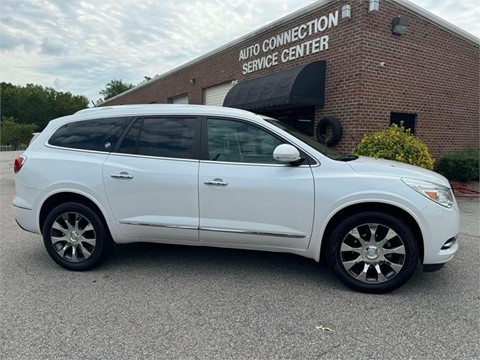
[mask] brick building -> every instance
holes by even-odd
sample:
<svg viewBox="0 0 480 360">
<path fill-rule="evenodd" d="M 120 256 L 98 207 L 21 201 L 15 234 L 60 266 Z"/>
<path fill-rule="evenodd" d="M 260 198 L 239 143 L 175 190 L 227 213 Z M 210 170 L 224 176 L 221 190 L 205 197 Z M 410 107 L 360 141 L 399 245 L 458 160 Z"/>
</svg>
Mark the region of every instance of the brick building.
<svg viewBox="0 0 480 360">
<path fill-rule="evenodd" d="M 317 123 L 324 117 L 334 117 L 342 126 L 343 134 L 336 148 L 348 152 L 359 142 L 363 134 L 386 128 L 393 122 L 402 122 L 427 144 L 433 156 L 437 158 L 450 151 L 479 145 L 479 76 L 480 40 L 417 6 L 402 0 L 323 0 L 315 3 L 160 76 L 106 101 L 101 105 L 113 105 L 137 103 L 183 103 L 233 106 L 276 117 L 314 136 Z"/>
</svg>

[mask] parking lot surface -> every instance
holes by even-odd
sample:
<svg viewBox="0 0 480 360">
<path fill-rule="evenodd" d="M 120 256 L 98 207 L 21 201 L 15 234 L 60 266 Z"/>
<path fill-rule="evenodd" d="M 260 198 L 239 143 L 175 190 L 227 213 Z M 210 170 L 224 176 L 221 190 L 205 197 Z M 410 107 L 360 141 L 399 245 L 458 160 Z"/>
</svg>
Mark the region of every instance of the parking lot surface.
<svg viewBox="0 0 480 360">
<path fill-rule="evenodd" d="M 236 250 L 149 244 L 119 245 L 106 264 L 92 271 L 80 273 L 66 271 L 55 264 L 46 253 L 40 236 L 25 232 L 16 225 L 11 210 L 14 188 L 12 162 L 16 152 L 0 153 L 0 359 L 235 359 L 386 359 L 474 359 L 480 356 L 478 336 L 480 314 L 479 199 L 458 199 L 463 216 L 457 256 L 441 270 L 434 273 L 422 273 L 420 266 L 414 277 L 401 289 L 386 295 L 357 294 L 343 286 L 324 265 L 294 255 Z"/>
</svg>

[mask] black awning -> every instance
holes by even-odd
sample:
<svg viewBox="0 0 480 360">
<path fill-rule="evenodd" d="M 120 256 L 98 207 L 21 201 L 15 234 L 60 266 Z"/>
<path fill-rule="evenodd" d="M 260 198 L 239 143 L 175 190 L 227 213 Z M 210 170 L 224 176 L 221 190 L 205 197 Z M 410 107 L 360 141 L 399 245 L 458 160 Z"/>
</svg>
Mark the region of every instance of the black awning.
<svg viewBox="0 0 480 360">
<path fill-rule="evenodd" d="M 323 106 L 324 102 L 326 61 L 321 60 L 297 67 L 240 83 L 234 86 L 228 93 L 224 101 L 223 106 L 249 110 L 257 110 L 279 106 L 290 105 L 310 105 Z"/>
</svg>

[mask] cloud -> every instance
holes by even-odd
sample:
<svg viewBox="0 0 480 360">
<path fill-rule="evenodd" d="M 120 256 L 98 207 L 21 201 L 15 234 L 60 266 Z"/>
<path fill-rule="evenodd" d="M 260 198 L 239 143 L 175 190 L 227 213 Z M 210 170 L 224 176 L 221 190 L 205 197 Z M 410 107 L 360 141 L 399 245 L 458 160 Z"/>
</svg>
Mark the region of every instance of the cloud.
<svg viewBox="0 0 480 360">
<path fill-rule="evenodd" d="M 87 0 L 0 0 L 0 60 L 2 64 L 2 80 L 17 84 L 36 83 L 76 94 L 84 94 L 94 101 L 100 97 L 98 93 L 113 78 L 136 84 L 145 77 L 163 73 L 204 54 L 312 3 L 312 0 L 263 0 L 259 3 L 248 0 Z M 478 7 L 472 2 L 461 2 L 450 0 L 413 0 L 419 5 L 480 36 Z"/>
<path fill-rule="evenodd" d="M 53 83 L 55 87 L 57 90 L 61 91 L 70 87 L 74 82 L 73 80 L 65 80 L 58 78 L 56 78 Z"/>
<path fill-rule="evenodd" d="M 67 45 L 60 40 L 61 39 L 48 37 L 43 40 L 43 41 L 41 45 L 41 51 L 43 54 L 50 55 L 57 55 L 55 56 L 63 55 L 68 53 L 68 49 Z"/>
<path fill-rule="evenodd" d="M 428 11 L 446 20 L 456 26 L 480 38 L 480 6 L 474 1 L 441 0 L 411 0 L 416 4 L 422 7 Z"/>
<path fill-rule="evenodd" d="M 0 28 L 1 35 L 0 36 L 0 51 L 11 51 L 17 48 L 22 47 L 28 51 L 32 50 L 35 44 L 34 40 L 26 36 L 19 34 L 14 34 L 10 33 L 2 28 Z"/>
</svg>

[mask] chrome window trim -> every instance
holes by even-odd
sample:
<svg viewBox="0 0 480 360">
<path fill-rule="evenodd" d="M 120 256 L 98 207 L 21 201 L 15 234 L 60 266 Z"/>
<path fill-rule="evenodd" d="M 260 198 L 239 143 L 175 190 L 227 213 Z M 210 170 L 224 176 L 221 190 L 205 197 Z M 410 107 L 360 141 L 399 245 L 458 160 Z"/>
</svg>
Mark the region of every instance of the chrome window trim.
<svg viewBox="0 0 480 360">
<path fill-rule="evenodd" d="M 201 163 L 215 164 L 230 165 L 252 166 L 273 167 L 282 167 L 307 168 L 311 166 L 307 164 L 300 165 L 298 166 L 294 166 L 287 164 L 260 163 L 238 162 L 220 161 L 208 160 L 200 160 Z"/>
<path fill-rule="evenodd" d="M 53 145 L 47 144 L 44 146 L 54 149 L 70 151 L 76 151 L 84 153 L 90 153 L 101 154 L 107 156 L 113 155 L 117 156 L 132 157 L 140 158 L 155 159 L 174 161 L 178 161 L 195 162 L 197 163 L 201 160 L 197 159 L 179 158 L 157 157 L 159 156 L 144 155 L 124 153 L 112 152 L 107 151 L 89 150 L 73 148 L 64 147 Z"/>
<path fill-rule="evenodd" d="M 107 156 L 111 153 L 110 151 L 106 151 L 92 150 L 75 148 L 69 147 L 65 147 L 54 145 L 49 144 L 47 139 L 47 141 L 44 144 L 44 146 L 49 148 L 61 150 L 73 151 L 77 151 L 81 152 L 88 153 L 102 154 Z"/>
</svg>

